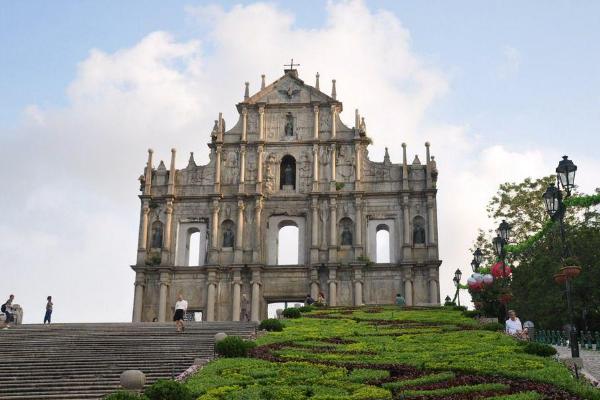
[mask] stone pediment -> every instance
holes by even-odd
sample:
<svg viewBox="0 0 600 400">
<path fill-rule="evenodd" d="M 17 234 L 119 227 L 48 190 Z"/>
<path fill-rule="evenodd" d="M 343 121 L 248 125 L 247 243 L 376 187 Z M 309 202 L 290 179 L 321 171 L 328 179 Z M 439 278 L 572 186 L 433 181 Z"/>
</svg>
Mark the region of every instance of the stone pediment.
<svg viewBox="0 0 600 400">
<path fill-rule="evenodd" d="M 246 100 L 242 104 L 252 105 L 262 103 L 273 105 L 274 104 L 308 104 L 312 102 L 331 103 L 337 101 L 314 87 L 306 84 L 300 79 L 294 76 L 292 72 L 288 72 L 282 77 L 272 83 Z"/>
</svg>

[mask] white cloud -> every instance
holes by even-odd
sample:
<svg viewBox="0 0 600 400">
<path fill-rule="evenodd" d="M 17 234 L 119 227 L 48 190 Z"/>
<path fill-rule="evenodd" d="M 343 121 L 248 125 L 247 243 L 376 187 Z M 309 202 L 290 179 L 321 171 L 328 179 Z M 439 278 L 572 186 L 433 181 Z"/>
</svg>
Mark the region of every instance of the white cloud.
<svg viewBox="0 0 600 400">
<path fill-rule="evenodd" d="M 519 51 L 514 47 L 506 45 L 502 49 L 502 62 L 498 69 L 498 73 L 501 78 L 506 79 L 510 78 L 517 74 L 520 68 L 521 60 L 521 55 Z"/>
<path fill-rule="evenodd" d="M 251 92 L 259 88 L 261 72 L 271 81 L 282 75 L 282 64 L 292 57 L 301 63 L 300 77 L 313 85 L 315 72 L 321 72 L 321 88 L 329 93 L 332 77 L 337 79 L 338 98 L 345 103 L 344 120 L 353 122 L 353 108 L 360 108 L 375 144 L 370 150 L 371 159 L 381 159 L 386 145 L 394 161 L 401 161 L 401 141 L 407 141 L 410 157 L 419 152 L 423 160 L 424 142 L 430 140 L 440 171 L 439 217 L 442 266 L 442 298 L 451 290 L 451 275 L 457 266 L 466 266 L 471 257 L 466 253 L 478 227 L 486 223 L 484 206 L 499 183 L 511 179 L 552 170 L 542 151 L 511 151 L 499 146 L 481 150 L 468 127 L 441 123 L 428 119 L 428 109 L 449 90 L 445 73 L 423 62 L 411 47 L 410 34 L 397 17 L 383 10 L 370 11 L 362 1 L 328 3 L 326 24 L 318 29 L 299 29 L 294 24 L 294 15 L 274 6 L 262 3 L 225 9 L 215 6 L 188 8 L 189 16 L 208 26 L 209 34 L 200 41 L 177 42 L 168 32 L 152 32 L 135 45 L 109 54 L 95 48 L 78 66 L 77 74 L 68 88 L 69 105 L 59 109 L 43 109 L 34 105 L 25 110 L 26 121 L 20 129 L 2 138 L 3 158 L 13 167 L 0 169 L 0 178 L 5 186 L 0 195 L 7 217 L 0 222 L 0 262 L 8 267 L 0 283 L 0 293 L 14 292 L 25 309 L 27 320 L 34 322 L 41 318 L 45 296 L 54 295 L 57 321 L 129 320 L 131 313 L 133 275 L 128 266 L 135 261 L 139 208 L 137 176 L 142 172 L 148 147 L 154 147 L 156 158 L 167 159 L 171 147 L 178 148 L 178 167 L 184 166 L 190 150 L 203 162 L 207 161 L 209 135 L 215 115 L 223 110 L 230 127 L 238 117 L 233 105 L 243 98 L 243 81 L 251 81 Z M 206 46 L 215 50 L 205 55 Z"/>
</svg>

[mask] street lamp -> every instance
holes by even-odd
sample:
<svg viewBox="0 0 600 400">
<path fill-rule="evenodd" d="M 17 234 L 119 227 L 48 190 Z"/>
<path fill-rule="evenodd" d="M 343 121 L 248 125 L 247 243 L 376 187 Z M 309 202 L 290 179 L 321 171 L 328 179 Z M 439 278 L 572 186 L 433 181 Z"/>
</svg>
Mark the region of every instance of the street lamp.
<svg viewBox="0 0 600 400">
<path fill-rule="evenodd" d="M 479 270 L 480 265 L 483 261 L 483 253 L 480 248 L 477 248 L 473 254 L 473 259 L 471 262 L 471 266 L 473 270 L 476 274 Z"/>
<path fill-rule="evenodd" d="M 462 274 L 462 272 L 458 268 L 455 272 L 454 276 L 453 281 L 456 287 L 456 292 L 453 301 L 457 301 L 458 306 L 460 306 L 460 300 L 459 293 L 460 285 L 460 281 Z"/>
<path fill-rule="evenodd" d="M 574 186 L 575 173 L 578 167 L 566 156 L 565 155 L 556 168 L 557 178 L 557 186 L 551 184 L 542 196 L 546 210 L 551 219 L 559 222 L 562 250 L 562 260 L 564 264 L 570 254 L 566 241 L 565 226 L 564 227 L 565 207 L 560 186 L 566 193 L 565 197 L 569 197 Z M 570 345 L 572 358 L 579 358 L 579 349 L 577 341 L 577 329 L 573 322 L 573 308 L 571 298 L 571 280 L 577 275 L 579 271 L 572 271 L 568 268 L 563 268 L 565 272 L 555 275 L 556 282 L 560 284 L 564 283 L 566 291 L 567 303 L 571 328 L 570 331 Z M 565 265 L 562 267 L 569 267 Z"/>
</svg>

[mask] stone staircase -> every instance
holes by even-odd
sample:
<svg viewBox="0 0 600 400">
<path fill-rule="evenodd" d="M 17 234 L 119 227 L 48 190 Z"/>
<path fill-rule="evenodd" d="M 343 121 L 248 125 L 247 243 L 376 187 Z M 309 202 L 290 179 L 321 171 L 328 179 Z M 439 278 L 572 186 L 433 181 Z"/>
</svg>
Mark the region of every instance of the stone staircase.
<svg viewBox="0 0 600 400">
<path fill-rule="evenodd" d="M 148 385 L 160 378 L 171 378 L 177 376 L 193 364 L 196 358 L 213 358 L 214 334 L 220 332 L 248 338 L 255 334 L 255 323 L 225 322 L 186 322 L 185 333 L 177 334 L 173 324 L 151 323 L 54 324 L 50 325 L 19 325 L 0 331 L 0 399 L 97 399 L 119 388 L 119 377 L 122 372 L 129 369 L 138 369 L 145 373 Z"/>
</svg>

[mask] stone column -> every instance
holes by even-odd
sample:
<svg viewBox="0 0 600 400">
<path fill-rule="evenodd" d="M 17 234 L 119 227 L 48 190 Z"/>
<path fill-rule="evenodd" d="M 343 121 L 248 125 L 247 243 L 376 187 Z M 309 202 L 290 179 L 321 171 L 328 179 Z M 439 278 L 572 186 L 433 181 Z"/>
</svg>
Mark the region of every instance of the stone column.
<svg viewBox="0 0 600 400">
<path fill-rule="evenodd" d="M 134 299 L 133 315 L 132 322 L 141 322 L 142 317 L 143 303 L 143 298 L 145 285 L 144 278 L 144 273 L 138 272 L 136 278 L 135 284 Z"/>
<path fill-rule="evenodd" d="M 311 247 L 318 247 L 318 226 L 319 228 L 318 221 L 319 217 L 318 216 L 318 198 L 313 197 L 311 203 L 312 216 L 311 227 Z"/>
<path fill-rule="evenodd" d="M 147 196 L 151 195 L 152 172 L 152 159 L 153 151 L 152 149 L 148 149 L 148 157 L 147 164 L 145 172 L 145 178 L 144 189 L 143 194 Z"/>
<path fill-rule="evenodd" d="M 220 188 L 221 166 L 221 155 L 222 147 L 218 144 L 216 151 L 215 175 L 215 180 L 214 178 L 215 186 L 215 192 L 220 192 Z"/>
<path fill-rule="evenodd" d="M 433 304 L 439 304 L 439 302 L 437 297 L 438 289 L 438 285 L 436 280 L 432 279 L 430 281 L 429 293 L 430 303 Z"/>
<path fill-rule="evenodd" d="M 355 245 L 358 247 L 362 246 L 362 229 L 363 225 L 362 220 L 362 213 L 363 203 L 361 197 L 356 197 L 355 200 Z"/>
<path fill-rule="evenodd" d="M 333 140 L 336 136 L 336 123 L 337 109 L 337 105 L 332 105 L 331 108 L 331 137 Z"/>
<path fill-rule="evenodd" d="M 436 237 L 435 222 L 434 211 L 435 205 L 433 197 L 431 194 L 429 194 L 427 200 L 428 223 L 427 242 L 430 244 L 435 244 L 437 239 Z"/>
<path fill-rule="evenodd" d="M 318 168 L 319 162 L 318 151 L 319 149 L 317 144 L 315 144 L 314 143 L 312 152 L 313 154 L 313 181 L 312 190 L 314 191 L 318 191 L 319 189 L 318 185 L 319 179 L 319 166 Z"/>
<path fill-rule="evenodd" d="M 408 200 L 408 196 L 404 196 L 404 201 L 402 205 L 403 213 L 403 226 L 404 230 L 403 233 L 404 239 L 403 241 L 405 245 L 409 245 L 410 243 L 410 216 Z"/>
<path fill-rule="evenodd" d="M 171 246 L 172 223 L 173 208 L 173 204 L 171 200 L 167 201 L 166 209 L 166 213 L 165 234 L 165 238 L 163 248 L 168 251 L 170 250 Z"/>
<path fill-rule="evenodd" d="M 243 254 L 243 243 L 244 221 L 244 213 L 245 205 L 243 200 L 238 200 L 238 208 L 236 228 L 235 247 L 235 251 L 234 258 L 236 263 L 241 263 Z"/>
<path fill-rule="evenodd" d="M 413 297 L 412 292 L 412 281 L 408 279 L 404 281 L 405 295 L 405 301 L 407 306 L 411 306 L 413 305 L 412 298 Z"/>
<path fill-rule="evenodd" d="M 355 182 L 358 187 L 358 185 L 361 179 L 362 164 L 361 151 L 361 147 L 359 143 L 355 144 L 355 175 Z"/>
<path fill-rule="evenodd" d="M 362 292 L 363 286 L 363 282 L 362 267 L 354 267 L 354 304 L 356 306 L 361 306 L 363 303 Z"/>
<path fill-rule="evenodd" d="M 260 258 L 262 246 L 261 233 L 261 218 L 263 203 L 261 197 L 258 197 L 255 202 L 255 213 L 254 224 L 255 230 L 254 235 L 253 258 L 253 262 L 257 263 L 261 261 Z"/>
<path fill-rule="evenodd" d="M 206 305 L 207 303 L 206 310 L 206 321 L 215 321 L 215 313 L 216 291 L 216 275 L 217 271 L 214 269 L 207 269 L 207 298 Z"/>
<path fill-rule="evenodd" d="M 246 163 L 246 149 L 245 145 L 241 145 L 240 148 L 240 161 L 239 182 L 239 192 L 243 192 L 244 191 Z"/>
<path fill-rule="evenodd" d="M 246 107 L 243 107 L 242 110 L 242 130 L 241 141 L 246 141 L 247 139 L 247 116 L 248 112 Z"/>
<path fill-rule="evenodd" d="M 331 177 L 330 175 L 331 186 L 330 190 L 335 192 L 336 188 L 335 186 L 336 176 L 336 144 L 332 144 L 331 147 L 331 158 L 330 162 L 331 168 Z"/>
<path fill-rule="evenodd" d="M 262 193 L 263 170 L 263 146 L 258 144 L 257 149 L 257 173 L 256 188 L 256 192 L 261 193 Z"/>
<path fill-rule="evenodd" d="M 319 291 L 319 289 L 318 268 L 314 267 L 311 268 L 310 277 L 311 278 L 310 291 L 311 296 L 315 301 L 318 297 Z"/>
<path fill-rule="evenodd" d="M 171 152 L 170 170 L 169 172 L 168 185 L 167 194 L 170 195 L 174 195 L 175 193 L 175 187 L 176 169 L 175 167 L 176 149 L 172 147 Z"/>
<path fill-rule="evenodd" d="M 211 232 L 211 247 L 214 249 L 218 248 L 218 237 L 219 215 L 220 208 L 219 201 L 215 199 L 212 204 L 212 209 Z"/>
<path fill-rule="evenodd" d="M 149 212 L 150 210 L 148 204 L 144 203 L 142 210 L 142 223 L 139 240 L 139 250 L 145 250 L 147 246 L 148 230 Z"/>
<path fill-rule="evenodd" d="M 233 294 L 232 315 L 232 321 L 240 321 L 241 303 L 240 304 L 241 298 L 241 275 L 240 268 L 235 267 L 237 268 L 233 268 L 233 283 L 232 281 L 233 289 Z"/>
<path fill-rule="evenodd" d="M 314 139 L 318 139 L 319 137 L 319 107 L 318 105 L 314 105 L 313 107 L 314 119 Z"/>
<path fill-rule="evenodd" d="M 329 267 L 329 278 L 328 282 L 329 286 L 329 305 L 332 306 L 336 306 L 337 304 L 337 287 L 336 272 L 336 268 L 334 267 Z"/>
<path fill-rule="evenodd" d="M 167 273 L 160 273 L 160 280 L 159 284 L 160 286 L 159 299 L 158 322 L 166 322 L 167 295 L 168 285 L 167 278 L 168 280 Z"/>
<path fill-rule="evenodd" d="M 264 106 L 260 106 L 259 109 L 259 140 L 264 140 L 265 134 L 264 136 L 265 130 L 264 117 L 265 110 Z"/>
<path fill-rule="evenodd" d="M 262 285 L 261 278 L 261 274 L 260 269 L 252 269 L 252 279 L 251 283 L 252 287 L 251 310 L 251 321 L 260 321 L 260 286 Z"/>
<path fill-rule="evenodd" d="M 406 143 L 402 143 L 403 154 L 402 177 L 403 181 L 402 186 L 402 190 L 406 191 L 409 190 L 408 169 L 407 158 L 406 147 Z"/>
<path fill-rule="evenodd" d="M 337 206 L 335 198 L 331 198 L 330 201 L 330 247 L 334 247 L 337 246 Z"/>
</svg>

